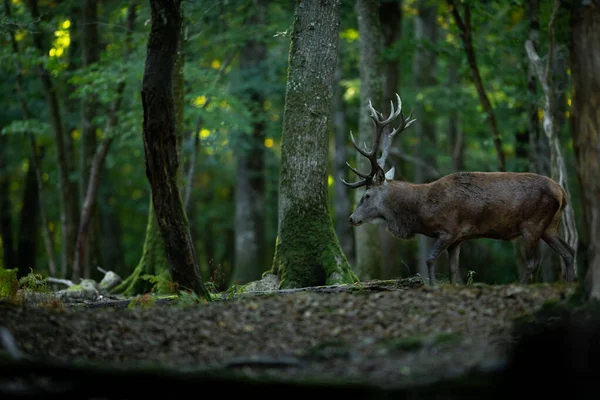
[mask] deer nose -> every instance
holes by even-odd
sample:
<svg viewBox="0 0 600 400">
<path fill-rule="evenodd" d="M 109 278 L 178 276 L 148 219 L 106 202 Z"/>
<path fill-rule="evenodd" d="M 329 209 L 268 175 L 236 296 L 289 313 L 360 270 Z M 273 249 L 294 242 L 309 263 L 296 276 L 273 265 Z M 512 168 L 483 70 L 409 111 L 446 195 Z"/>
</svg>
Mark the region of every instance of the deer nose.
<svg viewBox="0 0 600 400">
<path fill-rule="evenodd" d="M 348 222 L 352 225 L 356 224 L 355 223 L 355 219 L 354 221 L 353 215 L 350 215 L 349 219 L 348 217 Z"/>
</svg>

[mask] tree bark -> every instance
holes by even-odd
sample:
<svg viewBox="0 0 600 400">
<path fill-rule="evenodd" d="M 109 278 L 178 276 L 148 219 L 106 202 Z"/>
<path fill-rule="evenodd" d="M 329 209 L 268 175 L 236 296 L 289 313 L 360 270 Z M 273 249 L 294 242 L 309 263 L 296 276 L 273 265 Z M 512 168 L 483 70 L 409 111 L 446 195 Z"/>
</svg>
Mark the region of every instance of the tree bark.
<svg viewBox="0 0 600 400">
<path fill-rule="evenodd" d="M 336 66 L 340 17 L 340 0 L 299 0 L 296 5 L 290 48 L 287 86 L 283 122 L 279 199 L 278 234 L 272 271 L 281 278 L 281 288 L 303 287 L 327 284 L 353 283 L 357 280 L 341 249 L 334 231 L 328 208 L 327 166 L 328 162 L 328 125 L 331 112 L 332 84 Z"/>
<path fill-rule="evenodd" d="M 437 5 L 427 0 L 418 0 L 417 5 L 417 14 L 415 18 L 415 38 L 417 45 L 414 57 L 414 71 L 416 88 L 418 92 L 424 92 L 436 83 L 436 67 L 437 57 L 431 46 L 437 41 Z M 429 167 L 438 168 L 435 156 L 436 140 L 435 113 L 425 106 L 426 99 L 418 101 L 415 107 L 415 113 L 418 117 L 420 122 L 416 126 L 415 136 L 419 139 L 418 150 L 418 156 Z M 419 246 L 417 271 L 423 277 L 428 277 L 428 272 L 426 262 L 431 249 L 432 239 L 423 235 L 419 235 L 418 240 Z M 420 183 L 430 182 L 438 177 L 430 175 L 422 164 L 417 164 L 415 171 L 415 182 Z"/>
<path fill-rule="evenodd" d="M 63 276 L 71 276 L 72 270 L 78 216 L 77 191 L 76 183 L 70 181 L 71 165 L 65 143 L 66 139 L 64 133 L 62 117 L 58 99 L 50 73 L 39 63 L 37 70 L 47 99 L 56 145 L 56 151 L 59 187 L 59 199 L 61 214 L 61 271 Z M 43 43 L 44 39 L 42 30 L 36 30 L 33 36 L 34 44 L 38 51 L 44 55 L 47 51 Z M 29 0 L 29 4 L 31 15 L 34 20 L 41 19 L 37 0 Z"/>
<path fill-rule="evenodd" d="M 144 118 L 143 123 L 143 134 L 146 163 L 146 174 L 152 190 L 152 199 L 161 235 L 163 239 L 173 281 L 182 290 L 190 290 L 210 301 L 210 296 L 200 277 L 192 240 L 177 181 L 179 164 L 176 128 L 176 118 L 173 91 L 173 73 L 180 37 L 182 20 L 179 0 L 150 0 L 152 15 L 152 25 L 148 41 L 146 64 L 141 94 Z"/>
<path fill-rule="evenodd" d="M 596 2 L 582 1 L 572 1 L 570 27 L 570 54 L 571 74 L 574 90 L 573 105 L 571 109 L 571 131 L 581 194 L 583 215 L 583 228 L 586 246 L 582 272 L 585 296 L 590 299 L 600 300 L 600 179 L 600 113 L 600 46 L 600 8 Z"/>
<path fill-rule="evenodd" d="M 454 0 L 446 0 L 449 6 L 455 22 L 459 30 L 460 36 L 464 46 L 468 62 L 479 98 L 492 134 L 492 137 L 496 151 L 499 171 L 506 171 L 505 156 L 502 143 L 502 138 L 499 132 L 494 111 L 486 92 L 479 70 L 473 45 L 471 24 L 470 17 L 470 7 L 468 3 L 464 3 L 464 20 L 461 16 Z"/>
<path fill-rule="evenodd" d="M 358 19 L 360 42 L 360 63 L 359 67 L 360 81 L 360 103 L 358 143 L 370 143 L 372 139 L 372 121 L 368 112 L 368 104 L 369 100 L 375 106 L 382 104 L 382 93 L 383 75 L 382 52 L 383 41 L 379 19 L 378 0 L 356 0 L 355 6 Z M 376 278 L 380 278 L 382 261 L 381 246 L 381 240 L 378 225 L 364 224 L 355 228 L 356 258 L 354 269 L 357 276 L 362 280 L 368 280 Z M 369 161 L 356 151 L 356 166 L 358 170 L 368 171 L 370 167 Z M 355 202 L 358 203 L 363 194 L 363 190 L 355 190 Z"/>
<path fill-rule="evenodd" d="M 236 166 L 235 203 L 235 247 L 234 268 L 232 278 L 232 283 L 243 284 L 260 279 L 262 273 L 267 269 L 264 248 L 264 212 L 265 206 L 264 147 L 266 120 L 263 104 L 266 97 L 262 87 L 268 79 L 267 47 L 262 37 L 250 37 L 245 43 L 241 54 L 240 67 L 240 78 L 246 90 L 237 97 L 245 102 L 252 115 L 250 135 L 242 133 L 236 148 L 237 162 Z M 249 27 L 263 27 L 265 23 L 266 5 L 265 0 L 254 0 L 248 21 Z"/>
</svg>

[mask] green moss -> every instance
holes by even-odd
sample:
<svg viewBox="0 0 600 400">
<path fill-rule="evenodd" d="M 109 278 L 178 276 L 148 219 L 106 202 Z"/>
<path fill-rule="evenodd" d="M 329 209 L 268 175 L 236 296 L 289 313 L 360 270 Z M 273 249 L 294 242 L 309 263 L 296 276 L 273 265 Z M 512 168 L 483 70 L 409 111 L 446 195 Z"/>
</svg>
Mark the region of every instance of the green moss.
<svg viewBox="0 0 600 400">
<path fill-rule="evenodd" d="M 145 276 L 166 276 L 170 281 L 170 274 L 162 237 L 160 233 L 156 219 L 155 212 L 151 202 L 142 256 L 138 264 L 132 273 L 122 282 L 111 291 L 113 293 L 120 293 L 126 296 L 133 296 L 151 292 L 155 287 L 156 282 L 152 282 Z M 163 286 L 156 289 L 158 293 L 164 293 L 168 292 Z"/>
<path fill-rule="evenodd" d="M 18 289 L 18 284 L 17 275 L 18 269 L 5 269 L 0 266 L 0 299 L 5 298 L 11 299 L 15 297 Z"/>
<path fill-rule="evenodd" d="M 320 213 L 300 207 L 288 210 L 281 223 L 280 235 L 277 239 L 273 268 L 273 273 L 278 275 L 281 280 L 280 288 L 288 288 L 353 283 L 358 281 L 341 249 L 328 215 Z"/>
</svg>

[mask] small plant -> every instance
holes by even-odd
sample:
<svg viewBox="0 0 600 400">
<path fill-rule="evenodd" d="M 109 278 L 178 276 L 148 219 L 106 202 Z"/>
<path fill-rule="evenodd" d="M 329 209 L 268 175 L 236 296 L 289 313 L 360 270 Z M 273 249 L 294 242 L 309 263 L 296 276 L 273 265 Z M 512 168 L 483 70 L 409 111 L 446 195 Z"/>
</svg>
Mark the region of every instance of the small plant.
<svg viewBox="0 0 600 400">
<path fill-rule="evenodd" d="M 469 286 L 473 284 L 474 280 L 474 276 L 476 272 L 473 270 L 469 270 L 467 274 L 467 283 L 465 283 Z"/>
<path fill-rule="evenodd" d="M 146 274 L 141 276 L 141 279 L 146 280 L 152 284 L 152 293 L 159 294 L 176 294 L 178 290 L 177 284 L 173 283 L 169 273 L 165 273 L 158 275 L 154 275 Z"/>
<path fill-rule="evenodd" d="M 222 264 L 213 265 L 213 261 L 212 258 L 209 262 L 209 271 L 211 271 L 211 275 L 205 285 L 210 294 L 215 294 L 219 293 L 219 288 L 223 286 L 224 281 L 225 277 L 225 273 L 224 268 Z"/>
<path fill-rule="evenodd" d="M 41 274 L 35 274 L 31 268 L 30 273 L 19 280 L 19 287 L 27 292 L 48 293 L 52 291 L 50 289 L 47 285 L 47 283 L 44 279 Z"/>
<path fill-rule="evenodd" d="M 154 306 L 155 304 L 155 299 L 152 294 L 148 293 L 140 296 L 137 296 L 131 300 L 127 307 L 128 309 L 139 308 L 150 308 Z"/>
<path fill-rule="evenodd" d="M 178 297 L 176 301 L 176 304 L 184 307 L 187 306 L 194 305 L 207 302 L 204 298 L 202 298 L 192 291 L 186 291 L 180 291 L 178 295 Z"/>
</svg>

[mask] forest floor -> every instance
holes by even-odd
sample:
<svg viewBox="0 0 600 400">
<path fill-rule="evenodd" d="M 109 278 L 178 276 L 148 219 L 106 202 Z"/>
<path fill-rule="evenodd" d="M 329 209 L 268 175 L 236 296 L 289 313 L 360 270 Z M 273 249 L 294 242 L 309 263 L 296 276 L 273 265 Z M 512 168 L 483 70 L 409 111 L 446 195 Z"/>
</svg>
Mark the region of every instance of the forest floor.
<svg viewBox="0 0 600 400">
<path fill-rule="evenodd" d="M 26 357 L 49 362 L 118 365 L 127 367 L 156 365 L 194 370 L 234 371 L 246 377 L 296 378 L 364 383 L 378 387 L 395 387 L 459 376 L 473 370 L 489 370 L 505 362 L 513 338 L 511 334 L 515 319 L 539 310 L 545 303 L 564 303 L 576 286 L 566 284 L 504 285 L 500 286 L 474 285 L 425 287 L 420 284 L 402 284 L 399 280 L 338 287 L 260 295 L 246 295 L 235 298 L 194 305 L 170 304 L 165 305 L 151 304 L 146 307 L 61 307 L 57 309 L 0 302 L 0 327 L 6 328 L 14 337 L 16 346 Z M 0 347 L 0 361 L 7 358 L 6 340 L 3 351 Z"/>
</svg>

